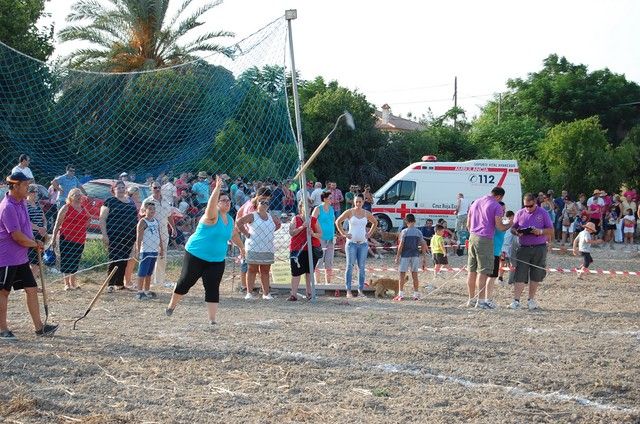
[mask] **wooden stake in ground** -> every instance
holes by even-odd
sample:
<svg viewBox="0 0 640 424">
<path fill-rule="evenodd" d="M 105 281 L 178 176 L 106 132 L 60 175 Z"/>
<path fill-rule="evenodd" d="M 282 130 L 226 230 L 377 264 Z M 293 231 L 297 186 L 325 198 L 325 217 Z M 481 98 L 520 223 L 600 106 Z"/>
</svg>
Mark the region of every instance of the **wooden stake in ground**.
<svg viewBox="0 0 640 424">
<path fill-rule="evenodd" d="M 115 266 L 111 272 L 107 277 L 92 300 L 83 316 L 74 321 L 73 328 L 75 331 L 77 322 L 87 316 L 91 310 L 97 300 L 108 284 L 113 276 L 118 270 L 118 266 Z"/>
<path fill-rule="evenodd" d="M 48 319 L 49 315 L 48 300 L 45 282 L 43 270 L 44 264 L 43 265 L 42 252 L 37 248 L 38 261 L 39 265 L 39 274 L 41 281 L 42 295 L 45 314 L 44 326 L 46 326 Z"/>
</svg>

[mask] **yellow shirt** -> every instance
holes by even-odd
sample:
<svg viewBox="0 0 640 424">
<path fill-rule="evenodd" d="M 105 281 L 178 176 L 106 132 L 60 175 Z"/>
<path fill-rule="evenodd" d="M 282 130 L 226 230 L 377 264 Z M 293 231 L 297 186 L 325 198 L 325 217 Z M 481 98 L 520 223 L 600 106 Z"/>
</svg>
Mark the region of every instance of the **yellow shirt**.
<svg viewBox="0 0 640 424">
<path fill-rule="evenodd" d="M 433 254 L 437 253 L 444 254 L 445 252 L 444 242 L 444 238 L 438 234 L 434 234 L 431 239 L 430 243 L 430 247 Z"/>
</svg>

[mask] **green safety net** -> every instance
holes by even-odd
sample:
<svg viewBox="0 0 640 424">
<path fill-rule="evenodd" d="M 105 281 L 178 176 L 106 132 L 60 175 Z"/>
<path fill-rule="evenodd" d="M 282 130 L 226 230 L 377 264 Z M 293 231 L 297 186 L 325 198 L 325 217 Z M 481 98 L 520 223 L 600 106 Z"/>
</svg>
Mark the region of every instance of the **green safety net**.
<svg viewBox="0 0 640 424">
<path fill-rule="evenodd" d="M 20 153 L 31 157 L 30 168 L 39 187 L 31 218 L 40 221 L 36 205 L 44 212 L 50 242 L 58 212 L 67 202 L 61 200 L 70 193 L 67 177 L 55 180 L 66 173 L 66 167 L 71 164 L 75 170 L 68 179 L 79 178 L 88 197 L 81 199 L 82 208 L 89 216 L 87 223 L 69 207 L 55 234 L 55 261 L 49 257 L 51 268 L 67 274 L 133 257 L 139 262 L 140 256 L 133 249 L 142 201 L 153 193 L 152 184 L 161 187 L 163 203 L 169 202 L 180 238 L 170 237 L 167 250 L 169 258 L 181 258 L 185 242 L 194 231 L 203 209 L 192 186 L 200 181 L 208 185 L 215 173 L 229 176 L 223 187 L 232 197 L 232 214 L 256 189 L 255 181 L 283 182 L 294 174 L 297 164 L 297 151 L 288 106 L 285 68 L 286 46 L 286 21 L 281 17 L 231 47 L 233 58 L 215 55 L 168 68 L 128 73 L 106 73 L 79 71 L 41 62 L 0 43 L 0 153 L 3 159 L 2 173 L 6 176 L 17 163 Z M 111 186 L 123 172 L 135 180 L 124 183 L 130 205 L 113 204 Z M 103 237 L 105 223 L 100 221 L 100 209 L 105 203 L 111 206 L 105 219 L 110 242 Z M 273 216 L 277 218 L 294 208 L 272 203 Z M 166 235 L 167 213 L 158 210 L 156 217 L 161 214 L 159 233 Z M 288 235 L 274 238 L 278 250 L 286 250 L 288 243 Z M 185 191 L 177 187 L 176 178 L 190 186 Z M 82 231 L 86 228 L 86 241 L 79 243 Z M 239 184 L 244 196 L 236 195 Z M 208 179 L 197 179 L 205 171 Z"/>
</svg>

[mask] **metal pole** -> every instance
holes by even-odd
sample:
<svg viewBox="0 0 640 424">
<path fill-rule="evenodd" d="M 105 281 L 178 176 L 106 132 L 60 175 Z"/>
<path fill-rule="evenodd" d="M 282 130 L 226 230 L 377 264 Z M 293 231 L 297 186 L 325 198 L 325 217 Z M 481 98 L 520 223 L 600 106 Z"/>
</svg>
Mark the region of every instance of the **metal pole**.
<svg viewBox="0 0 640 424">
<path fill-rule="evenodd" d="M 300 107 L 297 83 L 297 79 L 295 63 L 291 21 L 297 18 L 297 9 L 285 10 L 285 15 L 288 25 L 288 34 L 291 64 L 292 82 L 296 126 L 297 144 L 299 160 L 299 169 L 302 169 L 304 162 L 304 154 L 302 136 Z M 312 238 L 309 226 L 306 231 L 307 239 L 307 245 L 310 275 L 310 280 L 312 291 L 312 302 L 316 302 L 316 295 L 312 249 Z M 308 201 L 306 186 L 306 176 L 304 172 L 299 177 L 302 194 L 302 200 L 305 206 L 305 222 L 310 222 L 311 213 Z"/>
</svg>

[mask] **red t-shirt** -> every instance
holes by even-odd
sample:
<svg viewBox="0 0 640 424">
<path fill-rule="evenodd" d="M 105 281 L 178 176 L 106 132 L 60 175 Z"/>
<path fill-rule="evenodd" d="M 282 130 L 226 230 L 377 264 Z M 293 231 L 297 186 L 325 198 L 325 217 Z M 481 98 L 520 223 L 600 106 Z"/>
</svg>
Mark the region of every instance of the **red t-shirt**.
<svg viewBox="0 0 640 424">
<path fill-rule="evenodd" d="M 290 252 L 301 250 L 306 247 L 307 238 L 306 231 L 301 231 L 301 232 L 291 237 L 290 244 Z M 312 216 L 311 219 L 311 224 L 314 232 L 318 232 L 319 228 L 318 225 L 317 218 Z M 294 219 L 295 227 L 297 228 L 301 227 L 304 223 L 303 219 L 299 216 L 295 216 Z M 320 241 L 317 237 L 312 237 L 312 247 L 320 247 L 321 245 Z"/>
<path fill-rule="evenodd" d="M 594 202 L 589 207 L 590 211 L 592 212 L 590 216 L 591 219 L 602 219 L 602 212 L 604 207 Z"/>
</svg>

